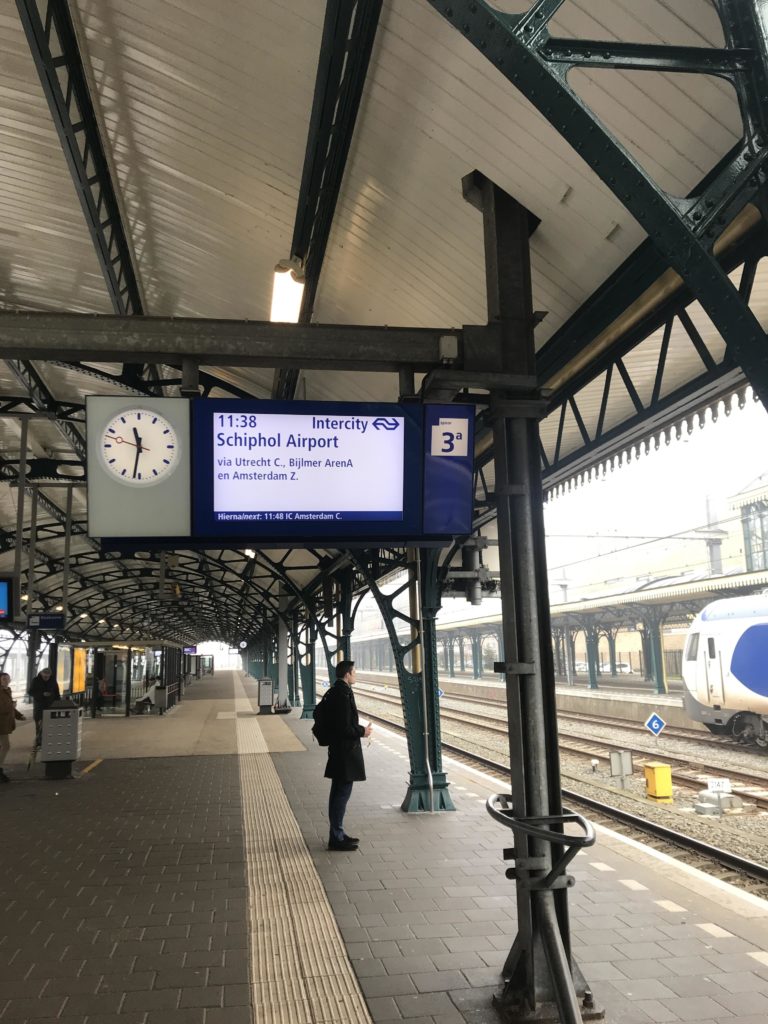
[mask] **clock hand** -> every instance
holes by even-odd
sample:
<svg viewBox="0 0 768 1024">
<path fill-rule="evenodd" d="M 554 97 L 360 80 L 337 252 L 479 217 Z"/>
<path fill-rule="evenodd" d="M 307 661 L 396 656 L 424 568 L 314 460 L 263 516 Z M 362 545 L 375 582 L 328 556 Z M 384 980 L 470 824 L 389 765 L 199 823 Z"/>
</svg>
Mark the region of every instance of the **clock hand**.
<svg viewBox="0 0 768 1024">
<path fill-rule="evenodd" d="M 137 475 L 138 464 L 142 449 L 141 450 L 140 443 L 137 447 L 134 464 L 133 471 L 133 478 L 135 479 Z"/>
<path fill-rule="evenodd" d="M 117 444 L 127 444 L 136 447 L 140 447 L 140 451 L 151 451 L 147 447 L 140 443 L 138 446 L 132 442 L 119 436 L 108 435 L 107 438 L 110 442 L 114 442 Z"/>
</svg>

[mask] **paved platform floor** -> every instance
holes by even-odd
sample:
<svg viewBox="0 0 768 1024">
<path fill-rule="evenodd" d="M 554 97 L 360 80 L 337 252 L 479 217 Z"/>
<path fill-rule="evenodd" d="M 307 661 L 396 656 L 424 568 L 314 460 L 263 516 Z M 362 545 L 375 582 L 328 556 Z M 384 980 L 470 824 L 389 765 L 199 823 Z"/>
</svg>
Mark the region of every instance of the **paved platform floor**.
<svg viewBox="0 0 768 1024">
<path fill-rule="evenodd" d="M 369 780 L 355 786 L 345 824 L 362 841 L 357 853 L 327 853 L 325 757 L 296 713 L 273 718 L 255 717 L 256 683 L 236 673 L 194 682 L 184 702 L 166 717 L 86 722 L 82 768 L 90 769 L 73 782 L 45 782 L 39 764 L 27 772 L 28 725 L 14 733 L 9 773 L 16 781 L 0 790 L 0 1022 L 217 1024 L 402 1021 L 418 1024 L 484 1024 L 497 1021 L 489 1001 L 515 933 L 513 884 L 505 879 L 501 850 L 509 838 L 488 818 L 483 803 L 497 783 L 448 763 L 457 814 L 403 815 L 399 810 L 408 774 L 403 741 L 380 730 L 365 752 Z M 602 831 L 596 848 L 575 860 L 577 884 L 570 897 L 574 951 L 611 1024 L 697 1020 L 705 1024 L 763 1024 L 768 1018 L 768 905 L 671 863 Z"/>
</svg>

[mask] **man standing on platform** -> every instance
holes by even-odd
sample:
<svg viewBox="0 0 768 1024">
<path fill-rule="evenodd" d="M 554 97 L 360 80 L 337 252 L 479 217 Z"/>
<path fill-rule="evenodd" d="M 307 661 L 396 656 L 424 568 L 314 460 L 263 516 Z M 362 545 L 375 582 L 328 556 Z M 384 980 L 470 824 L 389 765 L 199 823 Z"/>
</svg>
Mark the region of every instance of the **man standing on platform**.
<svg viewBox="0 0 768 1024">
<path fill-rule="evenodd" d="M 335 665 L 336 678 L 335 683 L 324 699 L 328 702 L 327 717 L 332 729 L 325 777 L 332 779 L 329 800 L 329 815 L 330 829 L 328 850 L 352 851 L 358 849 L 358 839 L 347 835 L 343 828 L 344 813 L 355 781 L 364 781 L 366 777 L 361 738 L 371 736 L 371 725 L 361 726 L 352 689 L 355 681 L 354 661 L 344 660 Z"/>
<path fill-rule="evenodd" d="M 60 699 L 60 690 L 57 682 L 50 667 L 45 667 L 35 676 L 30 685 L 29 694 L 33 703 L 33 717 L 36 729 L 36 746 L 40 748 L 42 737 L 43 712 L 51 707 L 54 701 Z"/>
</svg>

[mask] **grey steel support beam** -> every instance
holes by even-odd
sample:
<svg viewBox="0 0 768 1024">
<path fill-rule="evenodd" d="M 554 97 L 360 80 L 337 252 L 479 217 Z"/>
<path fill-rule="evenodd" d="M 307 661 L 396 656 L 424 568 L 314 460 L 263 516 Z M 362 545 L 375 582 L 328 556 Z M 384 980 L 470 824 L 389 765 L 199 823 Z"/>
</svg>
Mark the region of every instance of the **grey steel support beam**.
<svg viewBox="0 0 768 1024">
<path fill-rule="evenodd" d="M 299 318 L 299 323 L 308 324 L 311 320 L 318 285 L 361 100 L 383 0 L 327 0 L 316 82 L 290 256 L 298 259 L 304 270 L 305 286 Z M 284 368 L 277 372 L 272 396 L 279 399 L 293 399 L 300 371 L 296 368 Z"/>
<path fill-rule="evenodd" d="M 734 361 L 740 364 L 763 403 L 768 407 L 768 347 L 764 331 L 718 263 L 711 249 L 722 229 L 765 183 L 768 166 L 768 134 L 766 130 L 768 82 L 764 10 L 753 0 L 716 0 L 726 33 L 727 49 L 733 53 L 733 69 L 716 73 L 732 81 L 740 101 L 744 130 L 743 137 L 702 194 L 682 199 L 667 195 L 643 170 L 623 145 L 613 137 L 568 85 L 567 73 L 579 63 L 578 41 L 574 41 L 574 60 L 547 59 L 547 48 L 551 40 L 546 26 L 565 0 L 537 0 L 525 15 L 504 14 L 485 0 L 427 0 L 431 5 L 470 40 L 567 140 L 637 220 L 667 262 L 682 277 L 724 338 Z M 681 70 L 690 64 L 682 51 L 679 55 Z M 739 64 L 746 51 L 750 54 L 743 70 Z M 677 48 L 669 47 L 668 56 L 675 61 Z M 713 51 L 713 61 L 721 60 L 721 51 Z M 609 58 L 600 66 L 611 67 Z"/>
<path fill-rule="evenodd" d="M 696 73 L 716 74 L 731 77 L 735 72 L 749 72 L 756 54 L 750 49 L 723 49 L 702 47 L 658 45 L 620 42 L 609 40 L 579 40 L 561 39 L 550 37 L 542 50 L 542 55 L 548 62 L 565 64 L 569 67 L 591 67 L 627 70 L 647 70 L 689 74 Z"/>
<path fill-rule="evenodd" d="M 127 355 L 142 361 L 174 364 L 186 356 L 199 364 L 279 367 L 290 366 L 315 369 L 398 372 L 401 366 L 424 372 L 443 365 L 441 339 L 447 336 L 458 339 L 461 363 L 463 331 L 459 329 L 398 328 L 339 325 L 300 325 L 251 321 L 132 317 L 54 313 L 0 312 L 0 359 L 46 359 L 71 361 L 124 362 Z M 479 346 L 493 345 L 495 339 L 478 329 Z"/>
<path fill-rule="evenodd" d="M 130 250 L 87 82 L 67 0 L 48 0 L 44 4 L 34 0 L 15 0 L 19 14 L 86 221 L 115 312 L 119 314 L 142 314 L 143 308 Z"/>
<path fill-rule="evenodd" d="M 28 433 L 28 419 L 21 420 L 19 467 L 17 475 L 19 486 L 17 497 L 16 541 L 14 561 L 14 599 L 13 618 L 17 621 L 21 619 L 20 585 L 21 579 L 22 545 L 22 539 L 24 524 L 24 511 L 26 488 Z"/>
<path fill-rule="evenodd" d="M 56 401 L 43 379 L 30 360 L 19 361 L 8 359 L 7 365 L 19 382 L 28 390 L 32 406 L 37 411 L 53 411 L 56 405 Z M 55 426 L 71 447 L 80 460 L 85 464 L 86 458 L 86 445 L 83 436 L 74 424 L 67 420 L 56 418 L 54 422 Z"/>
<path fill-rule="evenodd" d="M 571 883 L 558 850 L 563 838 L 563 817 L 544 531 L 538 431 L 535 408 L 544 409 L 537 393 L 513 397 L 500 389 L 492 393 L 492 403 L 504 660 L 495 667 L 505 676 L 509 732 L 511 804 L 505 823 L 514 831 L 514 847 L 504 853 L 515 861 L 518 933 L 503 969 L 504 986 L 495 1003 L 507 1020 L 559 1019 L 564 1024 L 574 1024 L 593 1014 L 592 995 L 571 955 L 567 887 Z M 489 320 L 499 323 L 503 338 L 501 371 L 512 365 L 519 374 L 535 373 L 534 323 L 529 244 L 531 221 L 527 210 L 488 180 L 475 176 L 472 191 L 464 180 L 464 193 L 483 212 Z"/>
</svg>

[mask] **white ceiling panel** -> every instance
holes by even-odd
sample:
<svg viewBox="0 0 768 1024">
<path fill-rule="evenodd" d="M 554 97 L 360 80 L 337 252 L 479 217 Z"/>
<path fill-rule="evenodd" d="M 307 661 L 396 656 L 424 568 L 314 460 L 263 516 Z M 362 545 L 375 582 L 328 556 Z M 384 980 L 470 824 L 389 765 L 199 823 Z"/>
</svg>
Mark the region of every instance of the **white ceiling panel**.
<svg viewBox="0 0 768 1024">
<path fill-rule="evenodd" d="M 7 309 L 64 309 L 81 312 L 112 312 L 111 305 L 61 148 L 13 0 L 0 0 L 0 307 Z"/>
<path fill-rule="evenodd" d="M 212 4 L 204 0 L 179 3 L 148 0 L 80 0 L 78 11 L 106 133 L 118 178 L 149 313 L 167 315 L 268 319 L 273 265 L 289 254 L 325 6 L 313 0 L 286 4 L 274 2 Z"/>
<path fill-rule="evenodd" d="M 148 315 L 267 320 L 274 264 L 290 255 L 325 11 L 323 0 L 71 0 L 70 4 Z M 481 215 L 461 198 L 461 177 L 477 168 L 542 219 L 531 245 L 534 306 L 548 315 L 535 334 L 540 348 L 644 239 L 644 233 L 616 198 L 551 126 L 468 41 L 424 0 L 386 0 L 317 294 L 314 320 L 327 323 L 453 327 L 486 321 Z M 111 312 L 107 292 L 13 0 L 0 0 L 0 308 Z M 698 76 L 589 70 L 572 73 L 570 83 L 661 185 L 681 195 L 691 189 L 740 136 L 740 116 L 729 84 Z M 550 28 L 558 36 L 688 45 L 722 45 L 722 34 L 711 0 L 565 0 Z M 394 374 L 301 372 L 297 397 L 317 400 L 394 401 L 400 382 Z M 37 367 L 54 400 L 79 404 L 88 393 L 126 393 L 127 384 L 109 380 L 120 365 L 93 366 L 91 373 L 42 362 Z M 19 422 L 0 416 L 0 453 L 10 464 L 0 485 L 0 526 L 13 527 L 17 493 L 8 482 L 19 447 Z M 701 371 L 701 359 L 678 322 L 672 332 L 663 393 Z M 205 367 L 223 384 L 263 399 L 272 392 L 272 369 Z M 652 390 L 660 341 L 657 335 L 630 353 L 625 362 L 643 398 Z M 30 429 L 29 455 L 72 457 L 67 441 L 53 422 L 36 418 Z M 603 381 L 597 380 L 578 399 L 590 432 L 600 416 Z M 694 306 L 689 309 L 711 354 L 721 361 L 725 347 L 708 319 Z M 108 567 L 138 579 L 139 562 L 110 559 L 80 569 L 97 582 Z M 623 423 L 633 410 L 631 397 L 618 390 L 609 402 L 604 426 Z M 560 440 L 561 456 L 577 451 L 583 442 L 576 418 L 569 411 Z M 41 525 L 61 520 L 49 502 L 62 506 L 65 492 L 52 486 L 42 492 Z M 308 583 L 318 570 L 298 552 L 285 561 L 298 584 Z M 21 395 L 21 385 L 0 358 L 0 397 Z M 558 442 L 558 421 L 551 415 L 542 425 L 542 442 L 550 456 Z M 752 303 L 764 323 L 768 276 L 759 272 Z M 74 489 L 74 518 L 85 520 L 85 489 Z M 58 557 L 62 542 L 41 536 L 40 551 Z M 497 0 L 499 9 L 515 12 L 529 8 L 526 0 Z M 234 560 L 227 573 L 237 582 L 248 560 Z M 72 546 L 78 556 L 92 549 L 81 537 Z M 158 367 L 162 379 L 179 378 L 178 369 Z"/>
</svg>

